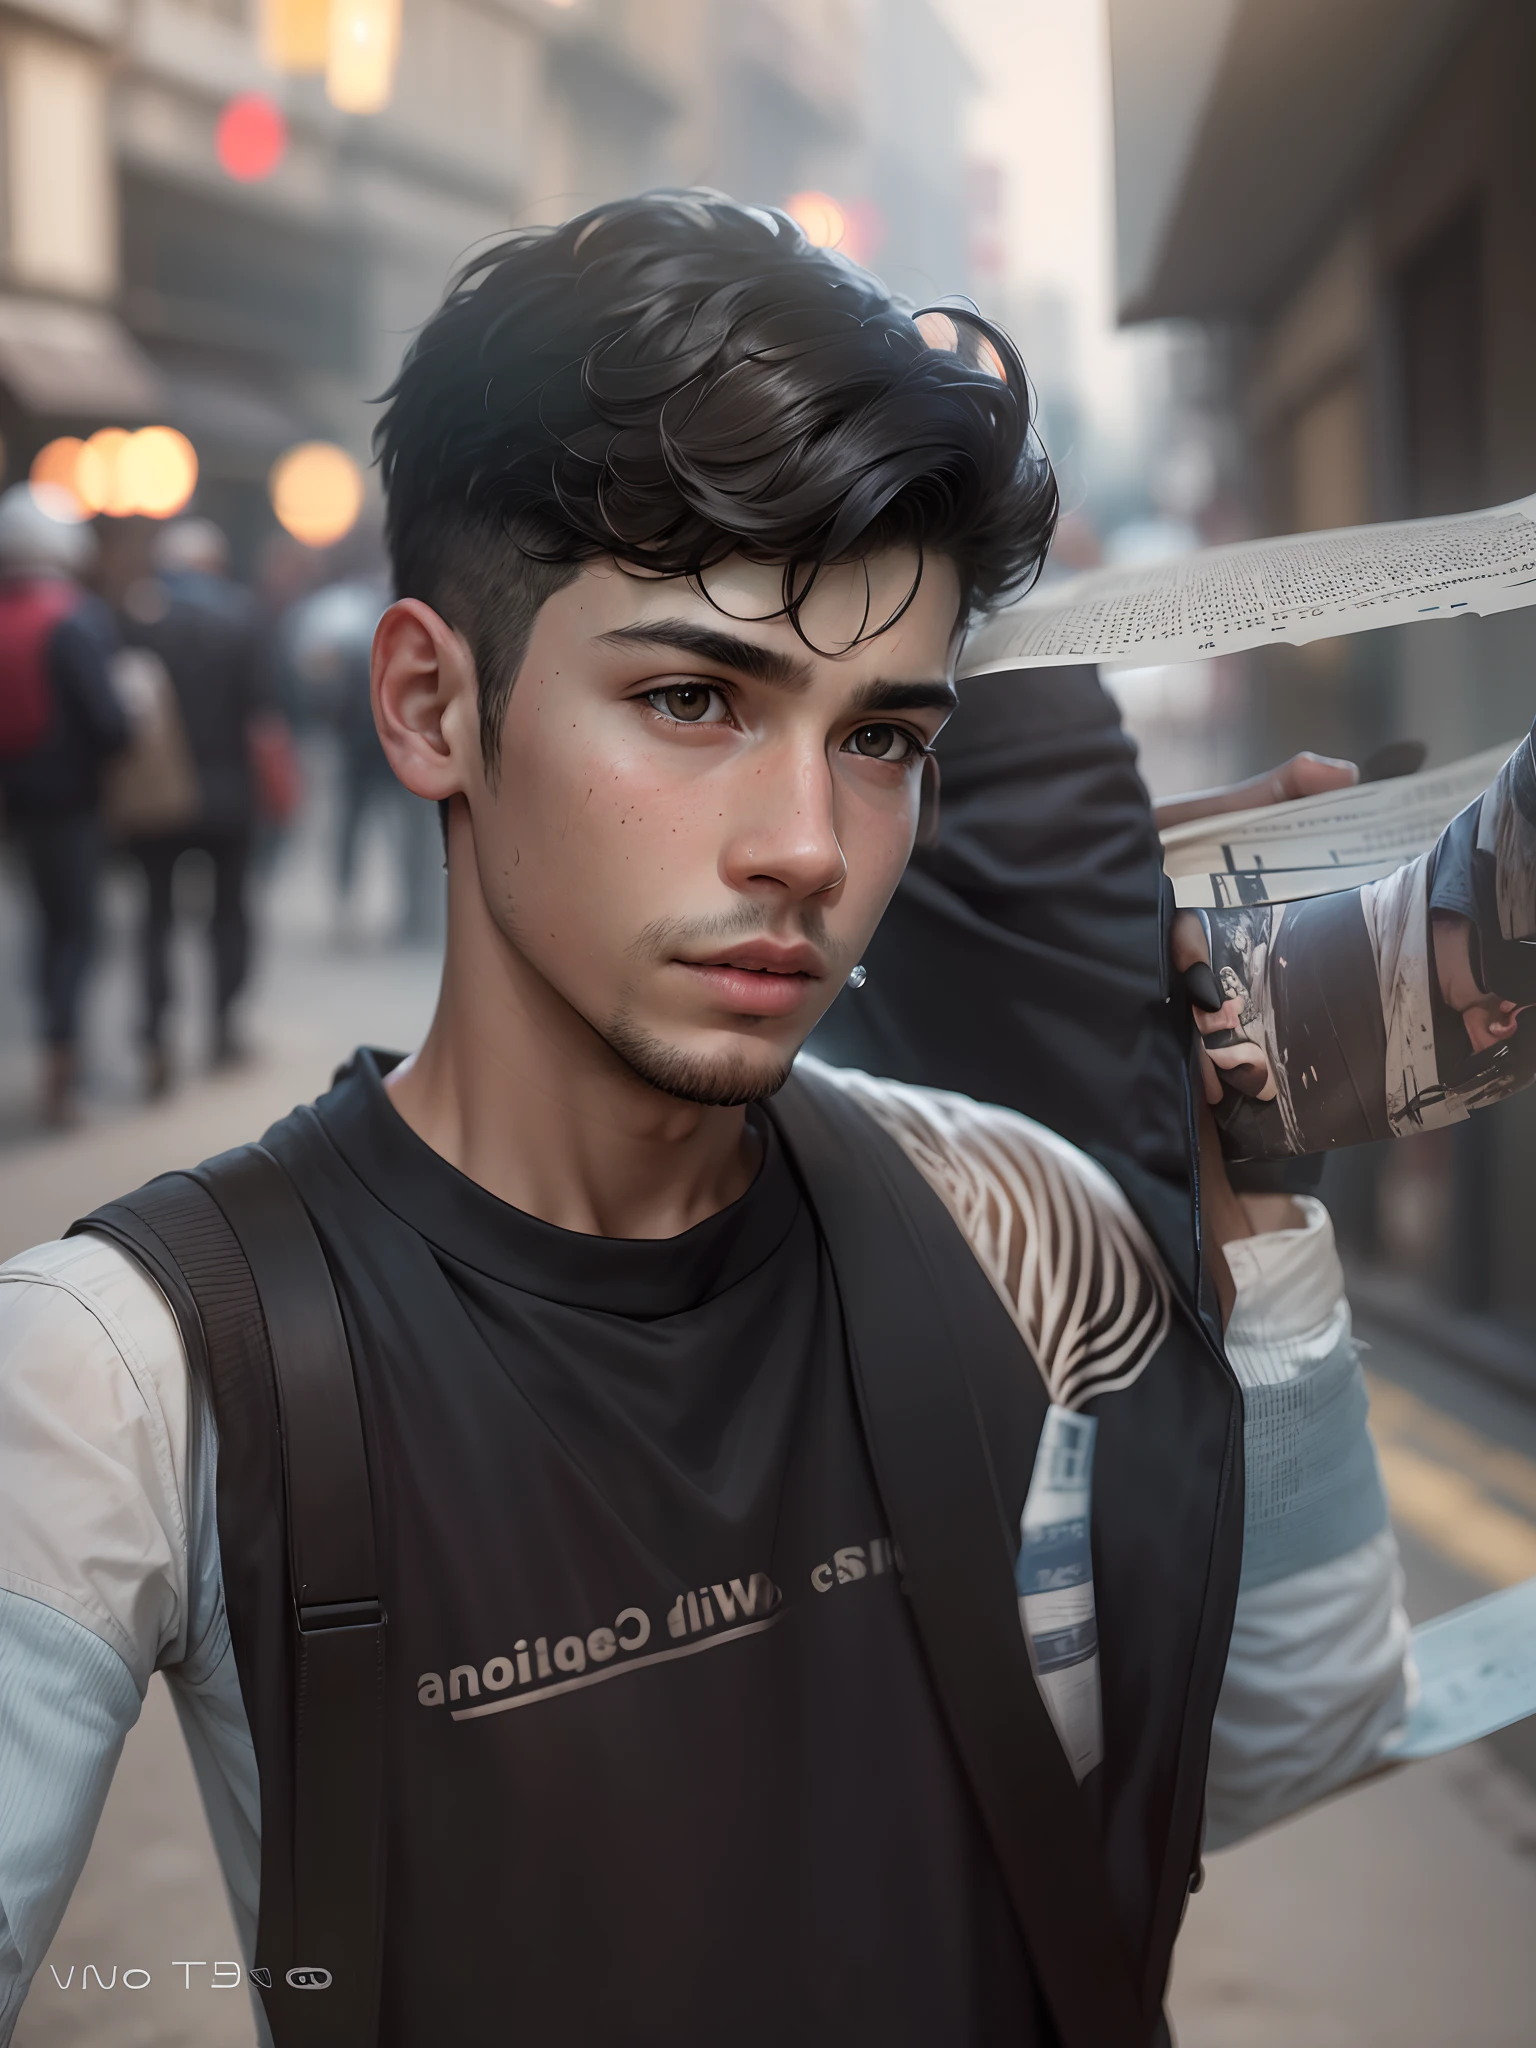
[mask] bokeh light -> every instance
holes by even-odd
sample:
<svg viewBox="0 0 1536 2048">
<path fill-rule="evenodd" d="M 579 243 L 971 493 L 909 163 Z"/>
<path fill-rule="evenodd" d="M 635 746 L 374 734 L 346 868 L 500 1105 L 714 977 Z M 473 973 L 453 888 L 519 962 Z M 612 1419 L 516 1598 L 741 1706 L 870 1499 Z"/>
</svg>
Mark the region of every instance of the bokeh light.
<svg viewBox="0 0 1536 2048">
<path fill-rule="evenodd" d="M 135 512 L 153 519 L 168 519 L 181 511 L 192 497 L 198 478 L 198 460 L 191 442 L 176 429 L 166 426 L 150 426 L 131 435 L 118 456 L 123 495 L 131 501 Z"/>
<path fill-rule="evenodd" d="M 29 471 L 31 484 L 46 486 L 65 493 L 81 513 L 84 509 L 76 489 L 76 473 L 84 442 L 76 436 L 63 436 L 47 443 L 34 458 Z"/>
<path fill-rule="evenodd" d="M 362 116 L 381 112 L 392 98 L 400 37 L 400 0 L 332 0 L 326 75 L 326 97 L 340 111 Z"/>
<path fill-rule="evenodd" d="M 842 243 L 848 228 L 847 215 L 838 202 L 825 193 L 817 190 L 807 190 L 795 194 L 786 201 L 784 209 L 797 224 L 813 246 L 820 248 L 834 248 Z"/>
<path fill-rule="evenodd" d="M 282 111 L 268 95 L 258 92 L 245 92 L 230 99 L 222 109 L 217 123 L 215 143 L 218 162 L 227 175 L 240 182 L 257 182 L 271 175 L 282 161 L 288 144 L 288 127 Z"/>
<path fill-rule="evenodd" d="M 345 450 L 333 444 L 317 441 L 300 444 L 287 451 L 275 464 L 268 479 L 271 502 L 278 521 L 292 537 L 311 547 L 326 547 L 343 538 L 355 524 L 364 500 L 364 479 L 359 465 Z"/>
<path fill-rule="evenodd" d="M 171 518 L 188 504 L 198 481 L 198 460 L 193 446 L 181 432 L 167 426 L 150 426 L 133 433 L 121 428 L 104 428 L 85 441 L 65 436 L 48 443 L 36 456 L 30 470 L 30 482 L 63 491 L 82 514 L 124 517 L 136 515 L 159 519 Z"/>
<path fill-rule="evenodd" d="M 115 517 L 129 517 L 135 508 L 126 491 L 127 480 L 122 455 L 131 436 L 126 429 L 109 427 L 97 431 L 86 440 L 76 464 L 74 490 L 87 512 Z"/>
<path fill-rule="evenodd" d="M 326 69 L 330 32 L 330 0 L 258 0 L 258 44 L 263 61 L 277 71 L 288 73 L 320 73 Z"/>
</svg>

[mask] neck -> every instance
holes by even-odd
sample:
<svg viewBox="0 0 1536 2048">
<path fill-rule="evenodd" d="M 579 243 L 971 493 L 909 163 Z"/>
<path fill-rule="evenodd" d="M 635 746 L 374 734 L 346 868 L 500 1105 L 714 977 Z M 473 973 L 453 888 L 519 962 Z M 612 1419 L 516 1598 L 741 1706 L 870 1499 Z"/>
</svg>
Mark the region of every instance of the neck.
<svg viewBox="0 0 1536 2048">
<path fill-rule="evenodd" d="M 422 1047 L 389 1076 L 387 1086 L 396 1111 L 433 1150 L 488 1192 L 529 1215 L 578 1233 L 619 1238 L 665 1238 L 679 1234 L 732 1202 L 750 1185 L 759 1150 L 743 1109 L 707 1107 L 667 1097 L 632 1073 L 598 1034 L 530 965 L 492 921 L 472 870 L 457 887 L 450 867 L 448 937 L 438 1007 Z"/>
</svg>

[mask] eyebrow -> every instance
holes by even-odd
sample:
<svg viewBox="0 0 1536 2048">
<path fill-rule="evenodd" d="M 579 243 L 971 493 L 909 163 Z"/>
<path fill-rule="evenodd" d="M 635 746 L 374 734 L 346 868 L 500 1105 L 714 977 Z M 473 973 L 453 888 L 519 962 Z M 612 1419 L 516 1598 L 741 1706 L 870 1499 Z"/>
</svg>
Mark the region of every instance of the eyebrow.
<svg viewBox="0 0 1536 2048">
<path fill-rule="evenodd" d="M 616 646 L 646 646 L 675 649 L 766 684 L 801 690 L 811 682 L 811 665 L 785 653 L 731 633 L 682 620 L 664 619 L 615 629 L 598 636 L 598 644 Z"/>
<path fill-rule="evenodd" d="M 935 709 L 949 714 L 957 708 L 958 696 L 953 686 L 945 680 L 904 682 L 876 680 L 863 687 L 856 695 L 851 708 L 855 714 Z"/>
<path fill-rule="evenodd" d="M 783 652 L 721 630 L 682 620 L 665 619 L 611 630 L 597 637 L 603 645 L 672 648 L 770 685 L 798 690 L 807 687 L 813 674 L 809 664 Z M 850 708 L 854 715 L 932 709 L 948 714 L 957 709 L 958 695 L 949 681 L 874 681 L 861 687 Z"/>
</svg>

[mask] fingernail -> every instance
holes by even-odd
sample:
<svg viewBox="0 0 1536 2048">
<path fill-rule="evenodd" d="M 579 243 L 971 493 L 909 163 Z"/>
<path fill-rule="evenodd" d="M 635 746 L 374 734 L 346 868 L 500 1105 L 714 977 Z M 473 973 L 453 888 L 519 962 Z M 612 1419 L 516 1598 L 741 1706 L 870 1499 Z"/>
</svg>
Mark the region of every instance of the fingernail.
<svg viewBox="0 0 1536 2048">
<path fill-rule="evenodd" d="M 1185 988 L 1191 1001 L 1196 1008 L 1204 1012 L 1215 1012 L 1222 1009 L 1225 999 L 1209 962 L 1197 961 L 1184 971 Z"/>
</svg>

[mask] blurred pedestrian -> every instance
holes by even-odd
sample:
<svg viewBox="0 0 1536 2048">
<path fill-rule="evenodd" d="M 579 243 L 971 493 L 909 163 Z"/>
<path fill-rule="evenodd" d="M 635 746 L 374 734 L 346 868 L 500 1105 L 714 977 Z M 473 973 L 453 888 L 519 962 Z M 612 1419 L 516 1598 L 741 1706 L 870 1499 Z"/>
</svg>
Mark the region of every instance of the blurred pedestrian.
<svg viewBox="0 0 1536 2048">
<path fill-rule="evenodd" d="M 0 790 L 7 827 L 24 855 L 37 911 L 35 978 L 45 1050 L 43 1115 L 56 1128 L 73 1120 L 78 1086 L 80 998 L 94 950 L 103 840 L 100 810 L 103 767 L 129 738 L 128 720 L 111 686 L 108 663 L 116 632 L 107 608 L 86 593 L 79 580 L 94 559 L 95 538 L 60 492 L 22 484 L 0 495 Z"/>
<path fill-rule="evenodd" d="M 334 884 L 338 934 L 355 930 L 360 851 L 370 818 L 382 824 L 396 870 L 397 937 L 408 944 L 434 938 L 442 922 L 442 862 L 437 821 L 432 807 L 404 788 L 389 765 L 378 738 L 371 701 L 370 668 L 374 629 L 390 598 L 384 580 L 357 577 L 326 586 L 296 606 L 290 629 L 291 658 L 300 684 L 314 710 L 332 724 L 338 742 L 339 768 L 334 850 Z"/>
<path fill-rule="evenodd" d="M 146 902 L 142 934 L 143 994 L 142 1033 L 149 1095 L 164 1094 L 173 1076 L 165 1023 L 170 997 L 169 951 L 175 920 L 174 875 L 184 855 L 200 851 L 212 864 L 213 895 L 210 931 L 213 971 L 212 1057 L 216 1067 L 235 1063 L 243 1054 L 231 1013 L 248 977 L 250 928 L 247 885 L 253 835 L 259 816 L 258 781 L 291 782 L 291 741 L 267 699 L 261 618 L 251 594 L 230 579 L 227 540 L 220 529 L 208 520 L 188 518 L 164 530 L 155 548 L 156 577 L 135 586 L 125 597 L 125 639 L 162 661 L 175 691 L 197 787 L 196 812 L 184 826 L 133 838 L 129 845 L 145 873 Z M 276 809 L 290 806 L 293 792 L 278 789 Z"/>
</svg>

